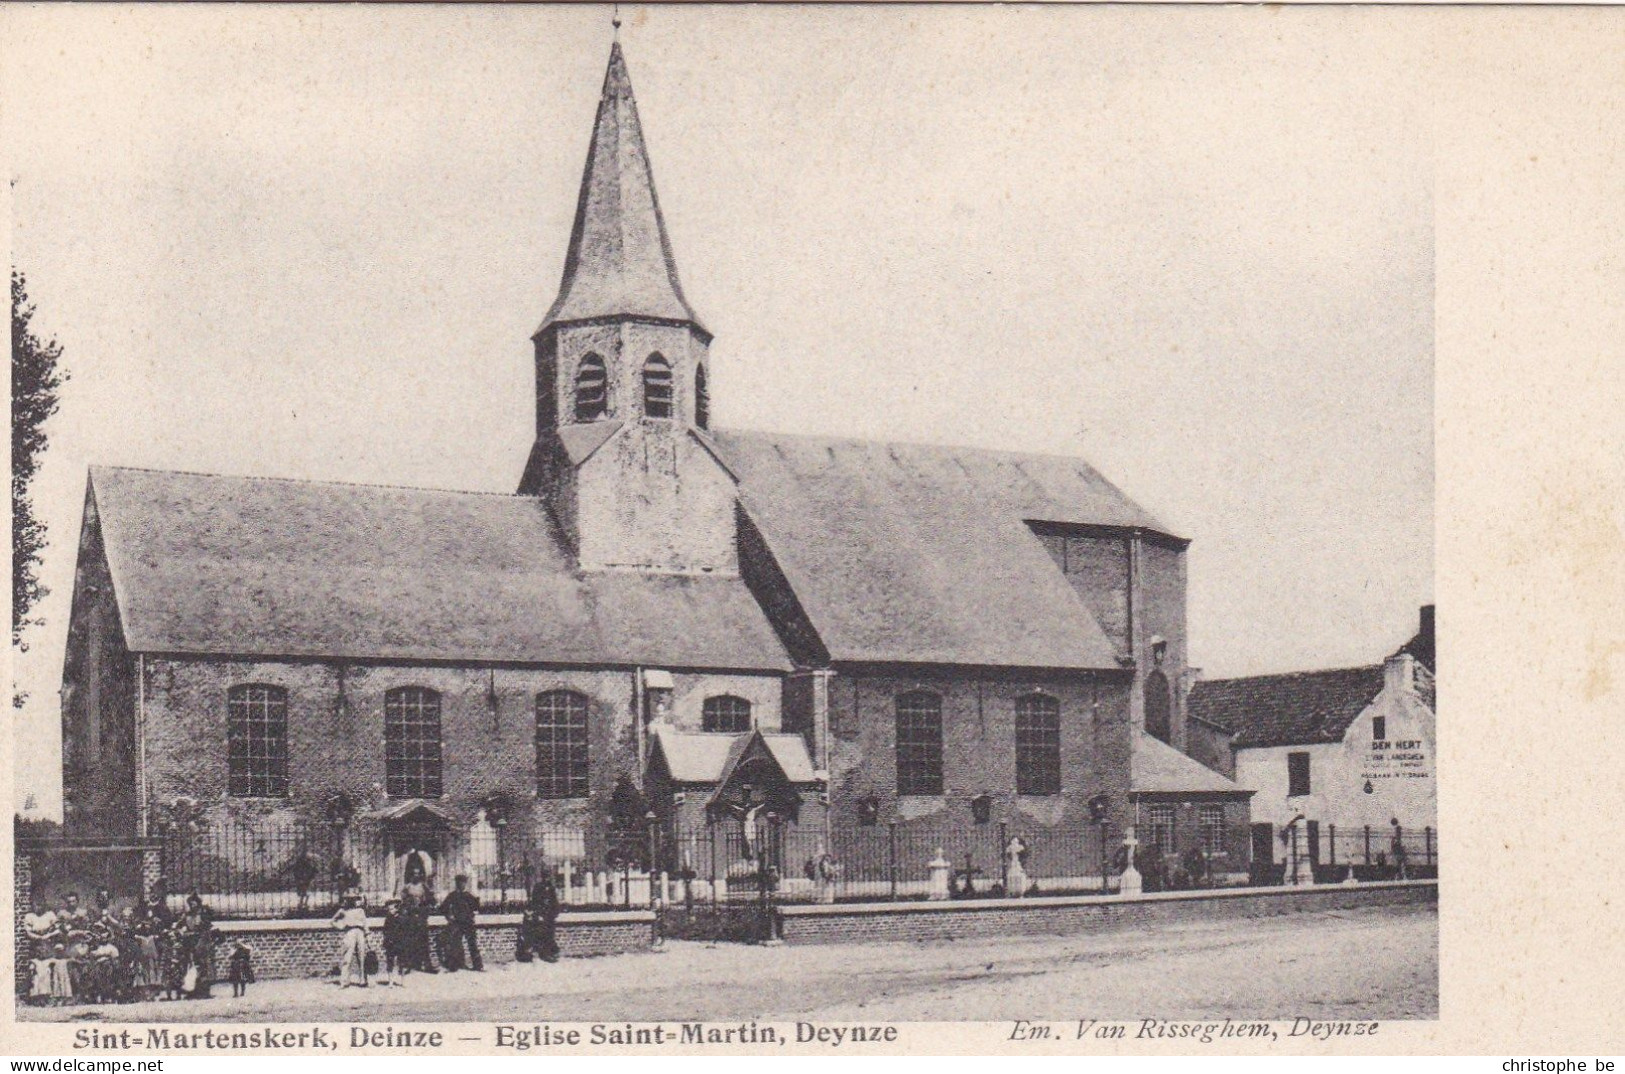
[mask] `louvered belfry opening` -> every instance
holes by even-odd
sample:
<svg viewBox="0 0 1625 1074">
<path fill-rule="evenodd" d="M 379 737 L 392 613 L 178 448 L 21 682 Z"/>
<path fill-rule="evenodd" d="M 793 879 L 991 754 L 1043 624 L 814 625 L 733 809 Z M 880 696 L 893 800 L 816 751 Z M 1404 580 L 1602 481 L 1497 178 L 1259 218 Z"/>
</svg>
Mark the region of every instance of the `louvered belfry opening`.
<svg viewBox="0 0 1625 1074">
<path fill-rule="evenodd" d="M 663 356 L 657 353 L 647 359 L 643 371 L 645 416 L 651 418 L 668 418 L 672 417 L 673 391 L 673 379 L 671 366 Z"/>
<path fill-rule="evenodd" d="M 607 412 L 607 376 L 603 359 L 595 353 L 589 353 L 582 360 L 577 374 L 575 400 L 575 418 L 579 421 L 590 421 L 603 417 Z"/>
</svg>

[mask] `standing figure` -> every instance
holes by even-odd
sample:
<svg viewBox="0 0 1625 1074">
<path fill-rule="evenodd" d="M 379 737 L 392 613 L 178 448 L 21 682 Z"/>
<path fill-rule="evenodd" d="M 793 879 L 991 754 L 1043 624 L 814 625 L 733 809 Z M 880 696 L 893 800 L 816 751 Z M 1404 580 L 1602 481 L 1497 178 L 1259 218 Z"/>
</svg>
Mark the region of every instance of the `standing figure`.
<svg viewBox="0 0 1625 1074">
<path fill-rule="evenodd" d="M 50 909 L 48 902 L 43 896 L 36 895 L 33 900 L 33 910 L 24 916 L 24 931 L 34 957 L 43 958 L 50 955 L 57 929 L 58 919 L 56 913 Z"/>
<path fill-rule="evenodd" d="M 50 963 L 58 934 L 57 916 L 44 897 L 36 895 L 33 901 L 33 911 L 24 916 L 23 929 L 30 948 L 31 968 L 30 1002 L 49 1003 L 51 998 Z"/>
<path fill-rule="evenodd" d="M 288 869 L 288 874 L 294 886 L 297 899 L 297 913 L 302 915 L 308 911 L 310 888 L 319 870 L 305 847 L 301 846 L 298 854 Z"/>
<path fill-rule="evenodd" d="M 169 921 L 160 940 L 160 952 L 165 1000 L 179 1000 L 186 990 L 185 981 L 189 967 L 189 951 L 182 920 L 178 918 Z"/>
<path fill-rule="evenodd" d="M 75 992 L 71 961 L 68 957 L 66 945 L 62 943 L 56 943 L 51 950 L 50 957 L 46 960 L 46 990 L 47 1002 L 53 1005 L 61 1005 L 67 1003 L 73 999 Z"/>
<path fill-rule="evenodd" d="M 402 901 L 396 897 L 386 901 L 382 925 L 383 969 L 380 985 L 401 985 L 401 979 L 410 971 L 411 935 L 411 924 L 404 911 Z"/>
<path fill-rule="evenodd" d="M 252 947 L 241 939 L 237 939 L 234 943 L 228 961 L 228 976 L 233 988 L 232 995 L 236 997 L 245 997 L 247 984 L 255 981 L 252 965 Z"/>
<path fill-rule="evenodd" d="M 162 979 L 158 941 L 161 925 L 147 900 L 143 900 L 127 912 L 130 986 L 133 997 L 139 999 L 151 999 L 162 986 Z"/>
<path fill-rule="evenodd" d="M 358 895 L 344 895 L 341 907 L 332 918 L 333 928 L 341 930 L 343 936 L 340 949 L 338 983 L 343 987 L 366 987 L 368 983 L 366 972 L 366 954 L 368 949 L 366 912 Z"/>
<path fill-rule="evenodd" d="M 211 998 L 214 975 L 214 933 L 212 915 L 198 893 L 194 892 L 186 899 L 186 910 L 178 921 L 182 950 L 185 957 L 183 988 L 188 998 L 199 999 Z"/>
<path fill-rule="evenodd" d="M 449 972 L 463 968 L 465 943 L 469 968 L 476 972 L 483 970 L 476 929 L 476 915 L 480 907 L 479 898 L 468 890 L 468 876 L 459 874 L 454 878 L 455 889 L 444 900 L 441 909 L 447 920 L 446 968 Z"/>
<path fill-rule="evenodd" d="M 407 953 L 407 964 L 410 968 L 433 974 L 437 972 L 432 951 L 429 919 L 435 908 L 435 899 L 422 856 L 414 851 L 407 855 L 403 872 L 403 881 L 399 894 L 402 901 L 402 912 L 409 924 L 408 935 L 410 943 Z"/>
<path fill-rule="evenodd" d="M 820 844 L 817 855 L 807 861 L 805 871 L 808 879 L 814 882 L 817 900 L 820 904 L 833 904 L 835 897 L 835 883 L 840 873 L 840 865 L 829 852 L 826 846 Z"/>
<path fill-rule="evenodd" d="M 58 924 L 65 947 L 66 968 L 74 995 L 85 992 L 85 979 L 89 966 L 90 942 L 89 915 L 81 905 L 78 892 L 70 891 L 64 895 L 62 904 L 57 913 Z"/>
<path fill-rule="evenodd" d="M 560 951 L 556 938 L 556 923 L 559 910 L 559 900 L 551 869 L 544 864 L 538 881 L 532 886 L 520 926 L 515 958 L 522 962 L 530 962 L 533 958 L 550 963 L 558 961 Z"/>
</svg>

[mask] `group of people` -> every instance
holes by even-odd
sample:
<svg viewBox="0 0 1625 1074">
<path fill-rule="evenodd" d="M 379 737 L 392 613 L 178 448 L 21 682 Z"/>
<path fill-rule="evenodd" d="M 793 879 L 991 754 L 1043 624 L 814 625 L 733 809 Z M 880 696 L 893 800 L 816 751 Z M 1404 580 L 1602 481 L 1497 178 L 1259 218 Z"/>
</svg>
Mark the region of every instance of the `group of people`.
<svg viewBox="0 0 1625 1074">
<path fill-rule="evenodd" d="M 110 1003 L 157 999 L 208 999 L 216 977 L 215 932 L 211 913 L 197 894 L 189 896 L 181 913 L 173 913 L 160 895 L 147 895 L 122 908 L 116 906 L 109 890 L 97 889 L 92 907 L 82 906 L 78 892 L 65 892 L 54 909 L 44 897 L 37 897 L 32 912 L 24 916 L 23 926 L 31 951 L 30 1001 L 37 1004 Z M 252 977 L 251 952 L 245 944 L 236 944 L 228 959 L 230 977 L 239 992 Z"/>
<path fill-rule="evenodd" d="M 337 981 L 341 987 L 366 987 L 375 976 L 380 985 L 400 985 L 403 978 L 413 972 L 430 973 L 468 969 L 478 972 L 484 969 L 476 925 L 481 902 L 470 889 L 467 875 L 455 876 L 454 890 L 437 903 L 426 872 L 412 868 L 411 858 L 399 893 L 384 903 L 379 950 L 374 945 L 366 909 L 359 893 L 347 893 L 331 922 L 341 933 Z M 555 927 L 560 905 L 552 876 L 544 870 L 541 878 L 532 886 L 520 925 L 514 954 L 517 961 L 556 962 L 559 956 Z M 436 945 L 430 926 L 430 916 L 437 911 L 447 919 Z"/>
<path fill-rule="evenodd" d="M 46 1005 L 210 998 L 217 979 L 216 932 L 212 913 L 197 893 L 188 896 L 183 911 L 174 913 L 160 894 L 146 895 L 121 908 L 106 888 L 96 890 L 93 906 L 83 906 L 77 891 L 64 892 L 55 908 L 41 895 L 22 922 L 31 953 L 29 1002 Z M 437 902 L 427 872 L 409 866 L 398 894 L 384 903 L 380 950 L 375 948 L 363 897 L 353 890 L 344 896 L 331 924 L 341 932 L 338 984 L 365 987 L 374 976 L 383 984 L 398 984 L 409 973 L 484 969 L 476 925 L 480 904 L 465 875 L 456 876 L 454 890 Z M 552 876 L 545 871 L 530 891 L 516 940 L 515 960 L 554 962 L 560 957 L 555 928 L 560 904 Z M 226 956 L 226 977 L 239 997 L 254 978 L 251 946 L 238 940 Z M 436 911 L 447 919 L 436 945 L 429 920 Z"/>
</svg>

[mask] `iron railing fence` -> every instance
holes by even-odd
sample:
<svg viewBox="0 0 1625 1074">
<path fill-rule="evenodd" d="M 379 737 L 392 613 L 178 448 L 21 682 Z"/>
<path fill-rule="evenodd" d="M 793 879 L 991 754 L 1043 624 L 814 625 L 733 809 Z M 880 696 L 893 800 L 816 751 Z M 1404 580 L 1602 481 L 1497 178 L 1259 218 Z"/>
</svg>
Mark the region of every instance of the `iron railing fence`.
<svg viewBox="0 0 1625 1074">
<path fill-rule="evenodd" d="M 1355 879 L 1379 879 L 1402 874 L 1411 879 L 1437 878 L 1438 844 L 1436 829 L 1430 826 L 1407 828 L 1398 825 L 1358 826 L 1329 824 L 1320 827 L 1317 872 L 1334 872 L 1351 873 Z"/>
<path fill-rule="evenodd" d="M 737 821 L 678 829 L 660 822 L 589 843 L 581 830 L 507 830 L 486 825 L 405 827 L 357 819 L 346 825 L 253 822 L 174 828 L 161 834 L 163 888 L 176 908 L 194 891 L 221 917 L 320 917 L 332 914 L 344 892 L 358 892 L 372 909 L 399 893 L 421 863 L 429 889 L 442 898 L 461 873 L 489 911 L 517 910 L 545 869 L 552 875 L 563 909 L 740 904 L 769 897 L 778 902 L 848 902 L 1015 895 L 1085 894 L 1117 891 L 1123 863 L 1123 831 L 1115 826 L 996 823 L 977 825 L 882 824 L 831 831 L 765 822 L 748 834 Z M 1300 829 L 1297 845 L 1280 847 L 1281 857 L 1298 860 L 1318 882 L 1437 876 L 1437 830 L 1325 824 L 1312 848 Z M 1141 869 L 1167 887 L 1197 888 L 1233 883 L 1237 864 L 1225 858 L 1190 866 L 1190 847 L 1165 858 L 1162 869 Z M 1278 861 L 1254 870 L 1253 883 L 1283 883 L 1289 874 Z"/>
<path fill-rule="evenodd" d="M 626 904 L 630 896 L 611 877 L 607 860 L 594 872 L 585 868 L 586 844 L 580 830 L 544 831 L 528 839 L 481 823 L 470 826 L 400 826 L 357 820 L 341 827 L 306 822 L 222 824 L 171 829 L 162 834 L 164 891 L 177 908 L 191 892 L 199 894 L 216 915 L 224 917 L 319 917 L 334 913 L 344 893 L 359 893 L 367 906 L 375 908 L 400 892 L 421 865 L 428 890 L 440 899 L 454 887 L 454 877 L 464 874 L 484 907 L 498 912 L 521 907 L 543 868 L 551 868 L 566 908 Z M 647 880 L 639 904 L 648 905 Z M 562 886 L 567 877 L 573 882 L 567 895 Z"/>
<path fill-rule="evenodd" d="M 765 882 L 778 901 L 863 901 L 986 896 L 1012 893 L 1018 881 L 1026 894 L 1099 893 L 1102 889 L 1102 830 L 1097 826 L 1045 828 L 995 824 L 952 827 L 881 825 L 832 831 L 766 826 L 749 837 L 737 824 L 689 828 L 661 836 L 658 862 L 678 900 L 688 903 L 740 901 L 758 897 Z M 1122 834 L 1108 828 L 1105 888 L 1115 890 L 1116 876 L 1110 857 Z"/>
</svg>

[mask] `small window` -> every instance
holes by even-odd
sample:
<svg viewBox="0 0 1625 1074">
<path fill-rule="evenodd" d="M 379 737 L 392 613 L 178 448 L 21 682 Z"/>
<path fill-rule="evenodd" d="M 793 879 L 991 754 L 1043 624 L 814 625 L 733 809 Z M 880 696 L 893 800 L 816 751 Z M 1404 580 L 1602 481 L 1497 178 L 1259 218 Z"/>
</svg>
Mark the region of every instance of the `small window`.
<svg viewBox="0 0 1625 1074">
<path fill-rule="evenodd" d="M 702 730 L 706 732 L 741 733 L 749 731 L 751 727 L 751 704 L 746 700 L 732 695 L 723 695 L 704 699 L 702 715 Z"/>
<path fill-rule="evenodd" d="M 896 702 L 896 750 L 897 792 L 900 796 L 915 795 L 941 795 L 943 791 L 943 735 L 940 697 L 926 692 L 912 692 L 899 697 Z"/>
<path fill-rule="evenodd" d="M 709 400 L 708 385 L 705 367 L 701 365 L 696 368 L 695 383 L 695 424 L 702 429 L 709 429 Z"/>
<path fill-rule="evenodd" d="M 393 798 L 439 798 L 442 792 L 441 696 L 433 690 L 415 686 L 390 689 L 385 696 L 386 793 Z"/>
<path fill-rule="evenodd" d="M 1219 805 L 1201 805 L 1198 811 L 1199 826 L 1202 849 L 1210 857 L 1223 855 L 1226 851 L 1224 807 Z"/>
<path fill-rule="evenodd" d="M 1147 841 L 1151 847 L 1166 855 L 1175 854 L 1175 811 L 1173 805 L 1153 805 L 1148 808 L 1149 826 Z"/>
<path fill-rule="evenodd" d="M 286 797 L 288 793 L 288 726 L 286 689 L 274 686 L 251 684 L 232 687 L 228 692 L 228 793 L 235 797 Z"/>
<path fill-rule="evenodd" d="M 673 386 L 671 366 L 659 353 L 650 355 L 645 364 L 643 372 L 644 392 L 644 412 L 648 418 L 670 418 L 672 414 Z"/>
<path fill-rule="evenodd" d="M 1015 737 L 1017 793 L 1023 795 L 1055 795 L 1061 792 L 1061 762 L 1059 705 L 1055 699 L 1040 693 L 1019 698 L 1016 703 Z"/>
<path fill-rule="evenodd" d="M 1288 797 L 1304 796 L 1311 793 L 1310 764 L 1310 755 L 1306 752 L 1294 752 L 1288 754 Z"/>
<path fill-rule="evenodd" d="M 1372 723 L 1372 736 L 1374 741 L 1385 741 L 1387 737 L 1386 734 L 1386 722 L 1385 717 L 1378 716 L 1373 718 Z"/>
<path fill-rule="evenodd" d="M 575 417 L 576 421 L 592 421 L 603 417 L 607 412 L 607 375 L 603 359 L 595 353 L 588 353 L 581 361 L 576 378 Z"/>
<path fill-rule="evenodd" d="M 536 701 L 537 796 L 546 799 L 581 798 L 589 794 L 588 736 L 588 705 L 586 696 L 573 691 L 558 690 L 539 694 Z"/>
</svg>

